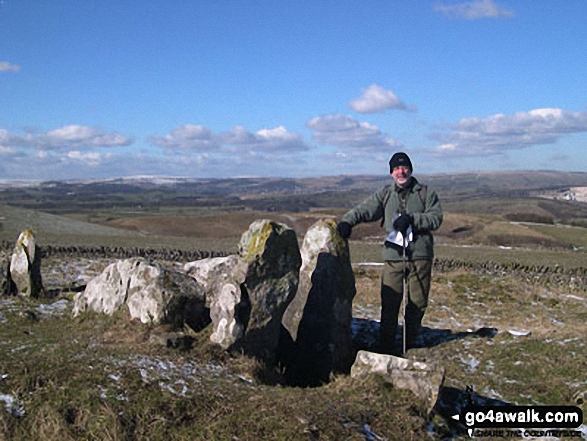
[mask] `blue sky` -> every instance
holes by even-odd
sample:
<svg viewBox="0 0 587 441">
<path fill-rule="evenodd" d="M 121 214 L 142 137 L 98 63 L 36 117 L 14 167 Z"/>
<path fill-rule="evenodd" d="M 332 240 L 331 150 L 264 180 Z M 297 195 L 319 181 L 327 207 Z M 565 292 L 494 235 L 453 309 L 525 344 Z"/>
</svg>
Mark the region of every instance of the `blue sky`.
<svg viewBox="0 0 587 441">
<path fill-rule="evenodd" d="M 68 179 L 155 175 L 198 177 L 273 176 L 295 177 L 350 174 L 387 174 L 389 157 L 399 149 L 410 154 L 417 174 L 494 170 L 552 170 L 587 171 L 587 2 L 583 0 L 506 0 L 436 1 L 176 0 L 169 2 L 149 0 L 0 0 L 0 179 Z"/>
</svg>

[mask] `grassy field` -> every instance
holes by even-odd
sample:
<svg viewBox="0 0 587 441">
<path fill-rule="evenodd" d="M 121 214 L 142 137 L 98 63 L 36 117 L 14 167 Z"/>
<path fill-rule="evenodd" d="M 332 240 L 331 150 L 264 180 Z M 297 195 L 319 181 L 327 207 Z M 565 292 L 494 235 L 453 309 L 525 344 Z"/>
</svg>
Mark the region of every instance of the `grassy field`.
<svg viewBox="0 0 587 441">
<path fill-rule="evenodd" d="M 480 400 L 519 404 L 580 405 L 584 412 L 587 393 L 585 341 L 587 330 L 587 287 L 545 286 L 524 281 L 511 272 L 435 271 L 423 336 L 418 347 L 408 352 L 411 359 L 440 362 L 446 369 L 445 385 L 434 413 L 426 416 L 424 405 L 407 392 L 396 389 L 375 378 L 359 380 L 342 375 L 317 388 L 289 387 L 280 370 L 240 354 L 228 354 L 209 343 L 210 328 L 194 335 L 194 344 L 180 349 L 155 344 L 156 336 L 169 330 L 128 321 L 123 312 L 112 317 L 90 314 L 71 318 L 71 293 L 53 299 L 31 300 L 0 297 L 0 405 L 5 404 L 6 412 L 0 412 L 0 440 L 64 439 L 69 440 L 249 440 L 268 439 L 287 440 L 468 439 L 468 435 L 450 419 L 450 413 L 461 404 L 470 386 Z M 51 214 L 36 208 L 52 205 L 46 189 L 6 195 L 0 207 L 0 239 L 13 243 L 24 228 L 33 228 L 39 244 L 235 251 L 240 236 L 254 219 L 271 218 L 293 227 L 301 240 L 308 227 L 320 218 L 339 218 L 363 193 L 381 182 L 358 183 L 332 178 L 330 190 L 317 198 L 303 194 L 295 196 L 295 209 L 282 210 L 301 183 L 281 179 L 271 183 L 269 196 L 257 180 L 246 181 L 246 192 L 222 205 L 212 205 L 234 182 L 218 182 L 194 199 L 192 182 L 179 205 L 156 203 L 163 198 L 170 202 L 173 195 L 156 189 L 146 193 L 136 205 L 136 187 L 127 187 L 117 206 L 105 187 L 92 188 L 104 196 L 93 205 L 78 205 L 87 199 L 82 187 L 56 186 L 65 205 Z M 444 224 L 435 236 L 437 259 L 465 262 L 534 265 L 570 269 L 587 268 L 587 230 L 580 221 L 587 216 L 586 205 L 519 196 L 518 192 L 541 192 L 541 187 L 521 176 L 517 188 L 507 187 L 508 197 L 495 198 L 497 178 L 471 174 L 463 177 L 446 198 Z M 356 266 L 357 296 L 352 304 L 357 348 L 375 334 L 379 318 L 379 269 L 375 266 Z M 381 229 L 377 223 L 355 227 L 350 245 L 353 263 L 380 262 Z M 64 265 L 77 265 L 76 259 L 56 256 L 45 260 L 41 270 L 59 272 Z M 341 200 L 331 190 L 343 184 L 355 188 Z M 435 183 L 448 192 L 451 184 L 444 178 Z M 20 197 L 21 206 L 7 205 L 9 197 Z M 487 335 L 473 332 L 480 329 L 494 330 Z M 9 250 L 5 250 L 0 257 L 5 263 Z M 581 173 L 574 185 L 583 185 Z M 205 198 L 211 205 L 196 205 Z"/>
<path fill-rule="evenodd" d="M 342 375 L 317 388 L 289 387 L 277 371 L 243 355 L 223 352 L 209 342 L 209 328 L 196 335 L 193 346 L 180 349 L 155 344 L 153 337 L 169 330 L 129 321 L 122 312 L 110 317 L 89 313 L 73 320 L 69 298 L 42 300 L 0 299 L 0 395 L 6 404 L 6 412 L 0 412 L 0 439 L 19 440 L 55 439 L 112 440 L 234 440 L 443 439 L 469 439 L 465 432 L 452 424 L 448 414 L 460 405 L 467 387 L 472 387 L 480 400 L 517 404 L 577 405 L 587 391 L 584 335 L 587 331 L 587 297 L 535 287 L 507 277 L 474 275 L 461 272 L 436 274 L 422 340 L 409 354 L 411 359 L 439 362 L 447 369 L 445 383 L 435 413 L 426 416 L 424 404 L 408 392 L 395 389 L 376 378 L 355 379 Z M 353 307 L 355 320 L 371 324 L 375 330 L 379 311 L 378 270 L 357 275 L 357 294 Z M 483 336 L 470 332 L 482 328 L 495 329 L 495 333 Z M 514 336 L 509 331 L 524 331 L 525 336 Z"/>
</svg>

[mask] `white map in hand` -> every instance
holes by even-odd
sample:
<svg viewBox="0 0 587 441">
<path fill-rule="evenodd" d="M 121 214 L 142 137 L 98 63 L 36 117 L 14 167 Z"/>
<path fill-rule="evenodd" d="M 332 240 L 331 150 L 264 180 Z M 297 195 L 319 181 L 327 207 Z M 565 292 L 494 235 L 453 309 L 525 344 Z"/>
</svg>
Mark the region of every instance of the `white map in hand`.
<svg viewBox="0 0 587 441">
<path fill-rule="evenodd" d="M 386 241 L 393 243 L 400 246 L 404 246 L 404 239 L 403 235 L 400 231 L 396 230 L 392 227 L 386 239 Z M 413 240 L 413 231 L 410 225 L 406 233 L 407 239 L 407 243 L 412 242 Z M 399 216 L 399 214 L 395 214 L 392 221 L 395 221 Z"/>
</svg>

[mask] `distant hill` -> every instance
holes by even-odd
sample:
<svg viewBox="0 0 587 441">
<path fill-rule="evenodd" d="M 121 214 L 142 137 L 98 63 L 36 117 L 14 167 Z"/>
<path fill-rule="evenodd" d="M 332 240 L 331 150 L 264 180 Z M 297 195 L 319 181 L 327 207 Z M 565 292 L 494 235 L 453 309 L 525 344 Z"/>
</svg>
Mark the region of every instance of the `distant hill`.
<svg viewBox="0 0 587 441">
<path fill-rule="evenodd" d="M 71 181 L 53 181 L 28 183 L 3 181 L 0 186 L 0 203 L 58 214 L 121 210 L 137 210 L 143 212 L 171 209 L 202 210 L 219 209 L 232 211 L 247 210 L 300 212 L 323 208 L 348 208 L 357 203 L 377 188 L 390 182 L 389 174 L 376 176 L 356 175 L 296 179 L 290 178 L 257 178 L 201 179 L 162 177 L 136 177 L 105 180 Z M 445 204 L 460 204 L 464 202 L 489 198 L 520 198 L 553 197 L 569 198 L 569 193 L 573 188 L 573 194 L 583 194 L 582 189 L 587 186 L 587 173 L 573 173 L 550 171 L 526 171 L 522 172 L 491 172 L 421 175 L 415 174 L 421 181 L 435 188 Z"/>
</svg>

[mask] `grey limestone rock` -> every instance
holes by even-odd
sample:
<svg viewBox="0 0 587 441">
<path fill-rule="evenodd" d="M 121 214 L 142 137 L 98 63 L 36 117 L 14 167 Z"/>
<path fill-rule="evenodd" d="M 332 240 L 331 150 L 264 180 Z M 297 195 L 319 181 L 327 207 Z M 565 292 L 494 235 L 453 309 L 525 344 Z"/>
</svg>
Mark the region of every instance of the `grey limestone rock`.
<svg viewBox="0 0 587 441">
<path fill-rule="evenodd" d="M 352 344 L 351 324 L 352 316 L 352 302 L 356 292 L 354 276 L 350 260 L 348 243 L 337 234 L 335 220 L 319 220 L 307 230 L 301 249 L 302 263 L 300 271 L 300 280 L 296 295 L 284 314 L 283 324 L 295 342 L 296 358 L 292 367 L 295 376 L 306 378 L 312 377 L 319 381 L 327 381 L 331 372 L 348 372 L 353 362 L 355 356 Z"/>
<path fill-rule="evenodd" d="M 436 364 L 411 360 L 390 355 L 385 355 L 364 351 L 359 351 L 351 370 L 351 377 L 358 377 L 372 374 L 381 376 L 395 387 L 412 391 L 416 396 L 425 402 L 428 413 L 432 410 L 438 398 L 439 393 L 444 381 L 445 372 L 444 368 Z"/>
<path fill-rule="evenodd" d="M 127 307 L 131 318 L 139 318 L 141 322 L 158 324 L 169 323 L 176 327 L 181 327 L 184 323 L 196 330 L 202 329 L 209 321 L 209 312 L 205 306 L 205 297 L 202 286 L 192 278 L 182 273 L 167 270 L 142 258 L 132 258 L 111 263 L 101 274 L 90 281 L 83 292 L 78 293 L 74 298 L 73 314 L 77 317 L 82 311 L 90 310 L 111 315 L 123 306 Z"/>
<path fill-rule="evenodd" d="M 212 342 L 216 343 L 226 349 L 242 349 L 249 354 L 270 362 L 275 360 L 279 342 L 283 314 L 296 292 L 301 261 L 300 253 L 295 232 L 287 226 L 268 220 L 259 220 L 254 222 L 242 236 L 239 245 L 239 254 L 225 257 L 206 259 L 188 263 L 184 267 L 184 271 L 203 285 L 206 295 L 214 330 L 210 337 Z"/>
<path fill-rule="evenodd" d="M 225 349 L 230 349 L 241 344 L 250 314 L 250 302 L 244 286 L 248 264 L 238 255 L 231 255 L 226 257 L 210 258 L 192 262 L 185 264 L 184 271 L 199 282 L 204 288 L 213 326 L 213 332 L 210 337 L 211 341 L 218 344 Z"/>
<path fill-rule="evenodd" d="M 40 254 L 37 249 L 35 237 L 31 230 L 27 229 L 20 234 L 13 251 L 10 264 L 10 281 L 7 277 L 7 283 L 13 282 L 17 294 L 27 297 L 39 297 L 44 293 L 41 274 L 41 261 Z"/>
<path fill-rule="evenodd" d="M 248 230 L 242 235 L 239 245 L 239 255 L 246 264 L 246 276 L 242 288 L 250 300 L 250 313 L 246 327 L 243 344 L 245 352 L 268 361 L 273 361 L 276 357 L 282 325 L 282 318 L 285 310 L 294 297 L 297 290 L 301 263 L 301 257 L 295 231 L 285 225 L 267 220 L 259 220 L 252 223 Z"/>
</svg>

